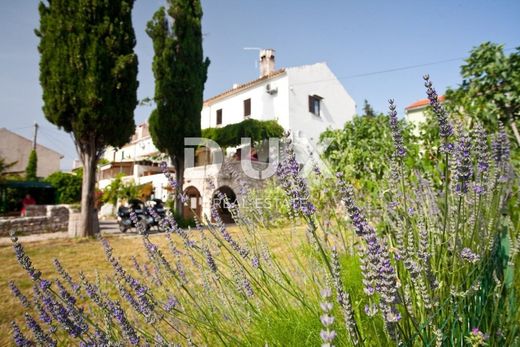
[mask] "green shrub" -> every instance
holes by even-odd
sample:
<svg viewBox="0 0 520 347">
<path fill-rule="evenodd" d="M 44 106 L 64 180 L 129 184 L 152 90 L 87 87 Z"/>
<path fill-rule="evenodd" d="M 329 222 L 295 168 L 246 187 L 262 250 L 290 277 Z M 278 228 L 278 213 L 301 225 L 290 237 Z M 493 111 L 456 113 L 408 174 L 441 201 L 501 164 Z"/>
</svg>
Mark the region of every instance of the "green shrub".
<svg viewBox="0 0 520 347">
<path fill-rule="evenodd" d="M 45 181 L 53 186 L 56 190 L 56 202 L 60 204 L 71 204 L 80 202 L 81 198 L 82 181 L 82 177 L 81 172 L 79 174 L 73 173 L 56 172 L 46 177 Z"/>
</svg>

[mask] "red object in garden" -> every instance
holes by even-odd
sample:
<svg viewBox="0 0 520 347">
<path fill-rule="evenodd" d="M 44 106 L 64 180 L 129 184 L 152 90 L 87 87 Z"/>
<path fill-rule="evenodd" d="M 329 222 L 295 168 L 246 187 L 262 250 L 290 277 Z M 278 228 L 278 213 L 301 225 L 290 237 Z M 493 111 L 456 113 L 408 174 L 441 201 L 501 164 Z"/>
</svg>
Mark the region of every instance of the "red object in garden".
<svg viewBox="0 0 520 347">
<path fill-rule="evenodd" d="M 35 199 L 29 194 L 26 194 L 25 198 L 22 201 L 22 205 L 21 216 L 26 216 L 26 207 L 30 205 L 35 205 L 36 203 Z"/>
</svg>

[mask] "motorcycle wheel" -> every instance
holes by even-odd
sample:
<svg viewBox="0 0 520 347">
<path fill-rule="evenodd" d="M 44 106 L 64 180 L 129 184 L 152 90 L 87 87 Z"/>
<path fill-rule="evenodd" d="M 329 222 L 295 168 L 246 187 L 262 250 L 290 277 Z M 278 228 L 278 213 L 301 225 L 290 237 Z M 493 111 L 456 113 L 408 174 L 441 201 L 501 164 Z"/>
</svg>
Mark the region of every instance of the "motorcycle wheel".
<svg viewBox="0 0 520 347">
<path fill-rule="evenodd" d="M 144 229 L 145 234 L 146 233 L 149 231 L 150 227 L 148 223 L 143 219 L 140 219 L 137 223 L 136 227 L 136 231 L 140 234 L 142 234 Z"/>
<path fill-rule="evenodd" d="M 125 233 L 126 233 L 127 229 L 127 227 L 121 223 L 119 223 L 119 228 L 120 232 Z"/>
</svg>

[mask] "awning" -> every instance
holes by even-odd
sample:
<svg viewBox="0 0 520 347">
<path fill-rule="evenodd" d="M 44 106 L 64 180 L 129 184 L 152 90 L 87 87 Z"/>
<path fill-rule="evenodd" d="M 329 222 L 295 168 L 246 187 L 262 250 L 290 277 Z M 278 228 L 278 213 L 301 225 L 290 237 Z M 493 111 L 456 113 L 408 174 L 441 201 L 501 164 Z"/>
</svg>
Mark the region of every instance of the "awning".
<svg viewBox="0 0 520 347">
<path fill-rule="evenodd" d="M 45 182 L 35 181 L 3 181 L 5 182 L 0 182 L 0 187 L 4 188 L 24 188 L 28 189 L 32 188 L 45 189 L 54 189 L 54 187 L 50 184 Z"/>
</svg>

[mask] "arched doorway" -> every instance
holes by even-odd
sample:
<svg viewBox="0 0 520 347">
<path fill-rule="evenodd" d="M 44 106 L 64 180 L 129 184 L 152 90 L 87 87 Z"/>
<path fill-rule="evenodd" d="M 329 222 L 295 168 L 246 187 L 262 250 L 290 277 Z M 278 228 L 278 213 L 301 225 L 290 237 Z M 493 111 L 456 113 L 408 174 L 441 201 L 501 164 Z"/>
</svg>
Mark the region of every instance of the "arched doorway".
<svg viewBox="0 0 520 347">
<path fill-rule="evenodd" d="M 213 193 L 212 200 L 212 204 L 218 204 L 218 211 L 221 218 L 224 223 L 234 223 L 232 215 L 228 207 L 229 207 L 226 201 L 220 199 L 217 193 L 219 192 L 226 196 L 229 203 L 236 203 L 236 195 L 232 189 L 228 186 L 221 186 Z"/>
<path fill-rule="evenodd" d="M 187 200 L 183 207 L 183 218 L 188 219 L 193 218 L 193 211 L 199 220 L 201 220 L 202 206 L 202 198 L 200 193 L 198 189 L 193 186 L 188 186 L 184 191 L 185 196 L 187 196 Z"/>
</svg>

